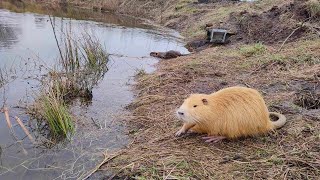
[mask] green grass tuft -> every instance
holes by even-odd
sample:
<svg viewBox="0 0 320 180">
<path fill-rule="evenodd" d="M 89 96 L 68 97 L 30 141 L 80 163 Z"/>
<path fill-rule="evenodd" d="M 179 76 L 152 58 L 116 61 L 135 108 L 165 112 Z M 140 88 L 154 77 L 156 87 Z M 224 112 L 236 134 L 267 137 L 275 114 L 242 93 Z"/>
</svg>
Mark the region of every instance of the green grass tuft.
<svg viewBox="0 0 320 180">
<path fill-rule="evenodd" d="M 256 55 L 264 54 L 266 51 L 267 50 L 265 46 L 261 43 L 257 43 L 253 45 L 247 45 L 241 48 L 240 49 L 240 53 L 246 57 L 250 57 Z"/>
<path fill-rule="evenodd" d="M 61 92 L 56 90 L 60 89 L 56 87 L 57 88 L 52 89 L 47 92 L 46 93 L 41 95 L 37 101 L 36 108 L 38 116 L 43 120 L 47 122 L 51 135 L 55 138 L 65 137 L 70 138 L 71 136 L 74 132 L 74 123 L 68 110 L 68 106 L 64 103 Z M 55 86 L 58 86 L 58 84 L 55 84 Z"/>
<path fill-rule="evenodd" d="M 54 83 L 58 83 L 60 85 L 58 87 L 62 93 L 65 100 L 71 100 L 78 97 L 82 97 L 87 98 L 92 96 L 91 92 L 94 86 L 97 85 L 98 81 L 103 78 L 104 74 L 108 71 L 107 64 L 109 60 L 109 56 L 98 40 L 91 36 L 87 34 L 83 35 L 82 39 L 78 41 L 71 39 L 70 35 L 67 35 L 65 43 L 57 71 L 51 71 L 50 81 Z"/>
</svg>

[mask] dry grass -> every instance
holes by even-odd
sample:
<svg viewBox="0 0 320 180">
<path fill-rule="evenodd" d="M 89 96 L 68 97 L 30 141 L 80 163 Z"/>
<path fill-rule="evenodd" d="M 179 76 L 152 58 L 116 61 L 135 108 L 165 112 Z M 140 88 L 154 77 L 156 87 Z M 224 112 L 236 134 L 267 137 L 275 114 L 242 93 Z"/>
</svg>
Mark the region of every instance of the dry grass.
<svg viewBox="0 0 320 180">
<path fill-rule="evenodd" d="M 277 52 L 278 45 L 264 46 L 260 44 L 252 44 L 247 46 L 237 45 L 232 45 L 227 48 L 212 48 L 200 53 L 186 58 L 184 57 L 160 63 L 159 67 L 157 72 L 149 75 L 139 76 L 137 88 L 138 99 L 128 107 L 133 111 L 133 117 L 128 117 L 129 133 L 134 139 L 128 148 L 124 150 L 124 154 L 106 165 L 102 169 L 113 169 L 116 173 L 118 178 L 133 177 L 140 179 L 168 179 L 172 178 L 183 179 L 257 179 L 261 178 L 278 179 L 291 179 L 316 178 L 320 175 L 319 152 L 319 110 L 309 111 L 294 104 L 295 97 L 300 95 L 300 89 L 304 86 L 314 86 L 317 81 L 316 74 L 320 69 L 319 62 L 319 40 L 307 41 L 302 40 L 298 42 L 285 44 L 281 52 Z M 188 136 L 181 138 L 175 138 L 174 134 L 181 124 L 177 120 L 174 115 L 175 110 L 189 93 L 209 93 L 232 85 L 241 85 L 255 88 L 263 93 L 270 109 L 284 113 L 289 120 L 286 126 L 280 130 L 265 136 L 223 142 L 215 145 L 205 143 L 197 136 Z M 245 9 L 249 11 L 258 11 L 267 10 L 273 6 L 275 2 L 259 1 L 251 5 L 227 3 L 223 6 L 219 6 L 213 11 L 205 11 L 206 6 L 197 11 L 188 11 L 194 7 L 187 3 L 182 3 L 174 8 L 168 8 L 164 15 L 167 21 L 166 25 L 182 31 L 189 37 L 196 37 L 204 31 L 200 28 L 206 23 L 219 23 L 235 11 L 239 12 Z M 278 3 L 283 4 L 284 0 Z"/>
<path fill-rule="evenodd" d="M 137 93 L 139 98 L 128 107 L 133 112 L 126 122 L 133 140 L 127 149 L 123 150 L 123 154 L 105 165 L 102 169 L 113 169 L 117 178 L 131 177 L 142 179 L 253 179 L 267 178 L 272 179 L 316 179 L 320 174 L 319 149 L 320 145 L 319 140 L 320 117 L 308 110 L 294 104 L 294 99 L 301 85 L 319 83 L 315 76 L 320 70 L 319 53 L 318 49 L 319 41 L 302 41 L 286 44 L 281 52 L 277 52 L 269 46 L 265 53 L 249 57 L 242 56 L 240 47 L 235 46 L 210 48 L 198 54 L 190 56 L 161 62 L 156 73 L 138 76 Z M 215 144 L 207 144 L 200 137 L 201 135 L 189 135 L 179 138 L 174 137 L 174 134 L 182 123 L 177 121 L 174 112 L 188 94 L 193 93 L 209 93 L 232 85 L 241 85 L 255 88 L 262 92 L 270 109 L 284 113 L 288 119 L 287 124 L 281 129 L 263 136 L 227 141 Z M 271 59 L 266 67 L 263 59 L 270 58 L 270 54 L 283 57 L 282 63 L 270 63 L 275 61 Z M 309 55 L 309 61 L 302 60 L 294 61 L 293 59 Z M 243 63 L 250 64 L 243 67 Z M 319 109 L 313 110 L 319 113 Z M 306 50 L 301 53 L 302 48 Z"/>
</svg>

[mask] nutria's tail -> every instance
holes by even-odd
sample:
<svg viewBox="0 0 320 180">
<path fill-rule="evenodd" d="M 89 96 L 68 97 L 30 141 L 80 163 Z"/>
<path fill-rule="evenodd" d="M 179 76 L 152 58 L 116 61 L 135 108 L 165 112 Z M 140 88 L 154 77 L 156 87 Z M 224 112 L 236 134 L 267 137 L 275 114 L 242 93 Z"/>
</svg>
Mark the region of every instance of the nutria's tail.
<svg viewBox="0 0 320 180">
<path fill-rule="evenodd" d="M 279 118 L 278 119 L 277 121 L 272 121 L 273 129 L 277 129 L 283 127 L 286 122 L 286 117 L 282 114 L 274 112 L 269 112 L 270 115 L 273 115 Z"/>
</svg>

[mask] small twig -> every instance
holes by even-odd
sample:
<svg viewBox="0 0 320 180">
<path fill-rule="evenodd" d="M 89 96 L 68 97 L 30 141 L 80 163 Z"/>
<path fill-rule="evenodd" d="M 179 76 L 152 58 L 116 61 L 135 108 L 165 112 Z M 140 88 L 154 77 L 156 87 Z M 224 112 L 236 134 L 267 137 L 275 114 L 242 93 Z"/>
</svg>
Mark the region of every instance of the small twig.
<svg viewBox="0 0 320 180">
<path fill-rule="evenodd" d="M 118 174 L 123 170 L 130 166 L 134 165 L 134 163 L 131 163 L 123 167 L 116 173 L 107 180 L 111 180 Z"/>
<path fill-rule="evenodd" d="M 15 118 L 18 123 L 28 137 L 33 144 L 35 144 L 35 142 L 34 138 L 33 138 L 28 130 L 24 125 L 20 119 L 16 116 L 15 117 Z"/>
<path fill-rule="evenodd" d="M 302 27 L 302 25 L 298 27 L 293 30 L 289 36 L 285 39 L 277 52 L 280 52 L 284 45 L 291 36 L 298 30 Z"/>
<path fill-rule="evenodd" d="M 115 155 L 110 157 L 109 155 L 108 157 L 106 151 L 104 154 L 104 160 L 94 168 L 88 172 L 88 173 L 83 176 L 82 176 L 77 179 L 86 179 L 88 178 L 93 174 L 103 165 L 109 161 L 115 158 L 123 153 L 123 152 L 115 154 Z"/>
<path fill-rule="evenodd" d="M 169 178 L 171 174 L 178 165 L 182 162 L 183 162 L 183 160 L 181 161 L 174 166 L 167 175 L 164 179 L 164 180 L 171 179 Z"/>
<path fill-rule="evenodd" d="M 13 129 L 12 130 L 12 126 L 9 115 L 8 108 L 4 107 L 3 109 L 4 109 L 5 118 L 7 122 L 8 127 L 10 131 L 10 133 L 14 139 L 15 139 L 17 143 L 19 143 L 21 147 L 24 154 L 27 155 L 28 153 L 24 148 L 21 142 L 16 135 Z"/>
<path fill-rule="evenodd" d="M 249 88 L 252 88 L 249 84 L 242 80 L 242 83 Z"/>
<path fill-rule="evenodd" d="M 97 128 L 102 129 L 101 125 L 97 123 L 94 119 L 94 118 L 91 117 L 91 119 L 93 122 L 93 123 Z"/>
<path fill-rule="evenodd" d="M 4 108 L 3 109 L 5 116 L 5 118 L 7 122 L 8 127 L 11 131 L 12 128 L 12 125 L 10 119 L 8 111 L 8 110 L 6 107 Z"/>
</svg>

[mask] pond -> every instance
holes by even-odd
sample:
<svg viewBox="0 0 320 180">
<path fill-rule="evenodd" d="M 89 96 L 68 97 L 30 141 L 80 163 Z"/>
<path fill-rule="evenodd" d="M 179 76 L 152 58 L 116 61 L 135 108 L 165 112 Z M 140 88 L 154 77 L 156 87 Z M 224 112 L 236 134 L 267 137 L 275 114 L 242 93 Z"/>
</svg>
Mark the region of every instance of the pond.
<svg viewBox="0 0 320 180">
<path fill-rule="evenodd" d="M 0 6 L 0 68 L 4 84 L 0 84 L 0 108 L 8 106 L 11 122 L 18 141 L 12 137 L 3 113 L 0 114 L 0 179 L 72 179 L 83 178 L 86 173 L 102 161 L 104 152 L 111 153 L 126 146 L 130 141 L 126 131 L 126 127 L 121 120 L 125 119 L 128 114 L 124 107 L 134 100 L 134 94 L 131 87 L 134 82 L 134 75 L 141 69 L 148 73 L 155 70 L 154 64 L 159 61 L 149 56 L 150 51 L 161 51 L 176 50 L 182 53 L 188 53 L 178 33 L 170 30 L 160 30 L 145 24 L 133 18 L 106 13 L 90 12 L 74 9 L 70 12 L 73 16 L 60 17 L 58 11 L 55 11 L 54 23 L 57 30 L 56 33 L 58 42 L 63 38 L 63 30 L 68 29 L 74 37 L 80 37 L 84 33 L 93 34 L 104 46 L 109 55 L 108 70 L 92 91 L 93 96 L 91 101 L 86 103 L 76 100 L 71 104 L 70 109 L 76 122 L 76 132 L 69 141 L 62 141 L 51 146 L 35 145 L 27 138 L 24 132 L 14 119 L 15 115 L 20 118 L 36 140 L 43 138 L 30 122 L 32 118 L 27 114 L 25 108 L 32 104 L 40 87 L 39 79 L 47 75 L 49 69 L 54 68 L 59 58 L 59 52 L 48 15 L 21 11 L 17 13 Z M 22 153 L 24 148 L 27 153 Z M 77 15 L 82 16 L 77 19 Z"/>
</svg>

